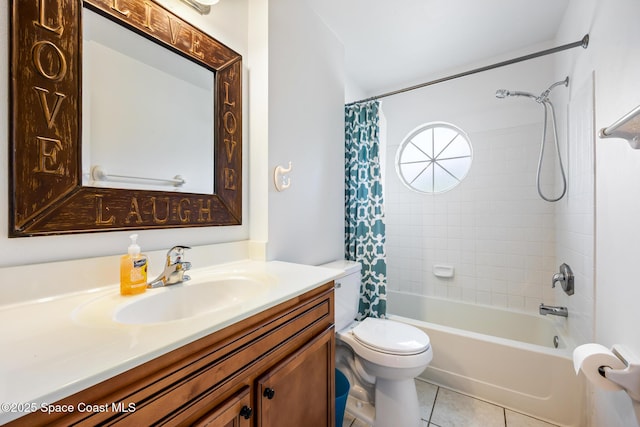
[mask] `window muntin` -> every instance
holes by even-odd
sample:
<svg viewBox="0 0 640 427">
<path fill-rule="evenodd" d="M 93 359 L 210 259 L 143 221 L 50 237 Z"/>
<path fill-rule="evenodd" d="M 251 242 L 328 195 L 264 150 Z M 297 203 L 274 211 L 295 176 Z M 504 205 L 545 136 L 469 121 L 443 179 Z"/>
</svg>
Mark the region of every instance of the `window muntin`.
<svg viewBox="0 0 640 427">
<path fill-rule="evenodd" d="M 412 190 L 423 193 L 440 193 L 448 191 L 455 187 L 466 177 L 472 162 L 472 148 L 466 133 L 452 124 L 441 122 L 433 122 L 422 125 L 409 133 L 400 146 L 396 156 L 396 170 L 402 182 Z"/>
</svg>

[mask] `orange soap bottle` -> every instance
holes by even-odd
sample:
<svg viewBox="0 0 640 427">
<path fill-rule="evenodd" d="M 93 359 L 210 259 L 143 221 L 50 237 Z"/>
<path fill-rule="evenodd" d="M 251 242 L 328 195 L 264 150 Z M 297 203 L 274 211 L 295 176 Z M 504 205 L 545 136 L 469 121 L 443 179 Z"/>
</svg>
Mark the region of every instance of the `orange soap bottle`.
<svg viewBox="0 0 640 427">
<path fill-rule="evenodd" d="M 137 243 L 137 234 L 130 235 L 131 243 L 128 249 L 128 254 L 121 256 L 120 269 L 120 291 L 121 295 L 133 295 L 145 292 L 147 288 L 147 278 L 148 260 L 146 255 L 140 253 L 140 247 Z"/>
</svg>

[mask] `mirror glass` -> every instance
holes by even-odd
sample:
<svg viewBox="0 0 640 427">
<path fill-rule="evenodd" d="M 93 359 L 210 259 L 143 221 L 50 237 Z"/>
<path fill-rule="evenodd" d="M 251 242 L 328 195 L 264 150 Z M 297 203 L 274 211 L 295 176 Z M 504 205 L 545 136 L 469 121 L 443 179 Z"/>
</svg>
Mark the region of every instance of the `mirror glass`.
<svg viewBox="0 0 640 427">
<path fill-rule="evenodd" d="M 84 186 L 214 194 L 214 89 L 215 77 L 212 71 L 90 10 L 83 8 L 82 157 L 82 177 Z"/>
</svg>

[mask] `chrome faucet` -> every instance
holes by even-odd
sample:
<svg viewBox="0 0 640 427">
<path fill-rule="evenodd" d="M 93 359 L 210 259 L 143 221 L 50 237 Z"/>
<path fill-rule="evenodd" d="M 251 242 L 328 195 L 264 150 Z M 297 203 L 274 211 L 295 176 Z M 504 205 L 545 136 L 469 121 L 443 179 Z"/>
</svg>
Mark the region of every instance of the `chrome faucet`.
<svg viewBox="0 0 640 427">
<path fill-rule="evenodd" d="M 567 307 L 561 306 L 548 306 L 543 303 L 541 303 L 539 307 L 539 314 L 543 315 L 547 315 L 547 314 L 564 317 L 568 317 L 568 311 Z"/>
<path fill-rule="evenodd" d="M 184 246 L 175 246 L 167 252 L 166 263 L 163 273 L 157 278 L 146 286 L 149 288 L 153 288 L 181 283 L 190 280 L 190 277 L 184 273 L 191 268 L 191 263 L 183 260 L 185 249 L 190 249 L 190 247 Z"/>
</svg>

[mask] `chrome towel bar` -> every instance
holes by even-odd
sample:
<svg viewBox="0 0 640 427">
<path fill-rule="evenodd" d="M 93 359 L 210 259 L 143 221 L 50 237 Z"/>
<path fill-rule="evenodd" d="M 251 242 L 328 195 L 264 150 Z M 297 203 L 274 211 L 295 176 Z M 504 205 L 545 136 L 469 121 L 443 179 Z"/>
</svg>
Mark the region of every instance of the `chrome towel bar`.
<svg viewBox="0 0 640 427">
<path fill-rule="evenodd" d="M 91 169 L 91 178 L 96 181 L 105 181 L 113 179 L 113 178 L 117 179 L 132 180 L 139 181 L 139 180 L 156 182 L 159 183 L 167 183 L 177 187 L 184 185 L 186 181 L 181 175 L 177 175 L 172 179 L 142 177 L 123 175 L 112 174 L 108 174 L 101 166 L 93 166 Z"/>
<path fill-rule="evenodd" d="M 621 138 L 627 140 L 631 147 L 635 149 L 640 149 L 640 105 L 639 105 L 610 126 L 605 128 L 602 128 L 599 133 L 600 138 Z"/>
</svg>

